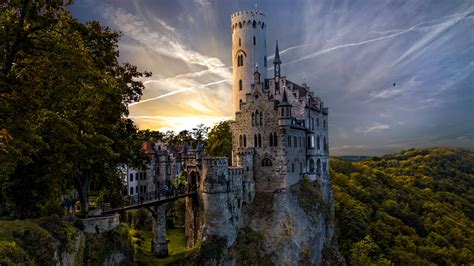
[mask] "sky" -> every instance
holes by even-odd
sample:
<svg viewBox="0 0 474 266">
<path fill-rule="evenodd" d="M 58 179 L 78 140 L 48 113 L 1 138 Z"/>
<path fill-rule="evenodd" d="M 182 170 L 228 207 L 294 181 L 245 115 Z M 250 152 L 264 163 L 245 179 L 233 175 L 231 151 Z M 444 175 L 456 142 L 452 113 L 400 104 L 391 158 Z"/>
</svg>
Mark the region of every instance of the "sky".
<svg viewBox="0 0 474 266">
<path fill-rule="evenodd" d="M 164 131 L 190 129 L 201 123 L 209 125 L 232 118 L 232 84 L 230 16 L 233 12 L 258 8 L 266 14 L 267 44 L 279 43 L 283 75 L 293 82 L 300 83 L 306 82 L 329 109 L 329 131 L 330 151 L 331 155 L 380 155 L 414 147 L 431 147 L 436 146 L 459 147 L 474 150 L 474 0 L 427 0 L 421 1 L 381 0 L 215 0 L 78 0 L 68 9 L 81 21 L 97 20 L 124 35 L 119 42 L 120 62 L 131 62 L 140 69 L 153 72 L 153 76 L 143 80 L 146 88 L 141 101 L 130 105 L 130 116 L 140 128 Z M 270 60 L 274 49 L 273 45 L 267 45 Z"/>
</svg>

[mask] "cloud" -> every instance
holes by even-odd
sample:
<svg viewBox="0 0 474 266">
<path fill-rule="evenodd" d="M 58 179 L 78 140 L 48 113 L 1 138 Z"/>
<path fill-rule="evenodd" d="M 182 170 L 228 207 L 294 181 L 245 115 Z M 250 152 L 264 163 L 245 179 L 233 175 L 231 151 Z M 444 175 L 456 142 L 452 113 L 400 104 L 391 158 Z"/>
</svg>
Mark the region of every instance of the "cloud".
<svg viewBox="0 0 474 266">
<path fill-rule="evenodd" d="M 393 98 L 404 94 L 404 91 L 400 89 L 390 88 L 386 89 L 385 89 L 378 91 L 374 91 L 369 94 L 369 95 L 371 98 L 372 99 L 382 99 L 384 100 Z"/>
<path fill-rule="evenodd" d="M 195 3 L 200 6 L 205 7 L 211 5 L 210 1 L 208 0 L 194 0 Z"/>
<path fill-rule="evenodd" d="M 371 125 L 366 127 L 361 128 L 361 127 L 355 129 L 355 132 L 364 134 L 365 135 L 369 134 L 370 133 L 377 133 L 379 132 L 390 128 L 390 125 L 377 122 L 376 122 Z"/>
</svg>

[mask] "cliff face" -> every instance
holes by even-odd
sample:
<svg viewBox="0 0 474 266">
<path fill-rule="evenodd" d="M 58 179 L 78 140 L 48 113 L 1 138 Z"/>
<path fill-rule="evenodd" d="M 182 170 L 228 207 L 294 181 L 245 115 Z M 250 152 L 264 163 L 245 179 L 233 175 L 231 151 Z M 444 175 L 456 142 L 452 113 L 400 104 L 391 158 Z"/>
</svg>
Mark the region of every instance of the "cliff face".
<svg viewBox="0 0 474 266">
<path fill-rule="evenodd" d="M 325 185 L 323 190 L 320 184 L 303 180 L 286 190 L 274 193 L 257 193 L 256 197 L 252 204 L 244 208 L 244 222 L 254 232 L 262 237 L 262 245 L 259 256 L 269 258 L 272 264 L 282 265 L 301 264 L 321 265 L 326 262 L 332 264 L 344 264 L 343 259 L 337 254 L 337 246 L 334 240 L 334 204 L 330 187 Z M 237 241 L 237 250 L 239 243 L 240 237 Z M 236 259 L 239 263 L 239 255 Z"/>
</svg>

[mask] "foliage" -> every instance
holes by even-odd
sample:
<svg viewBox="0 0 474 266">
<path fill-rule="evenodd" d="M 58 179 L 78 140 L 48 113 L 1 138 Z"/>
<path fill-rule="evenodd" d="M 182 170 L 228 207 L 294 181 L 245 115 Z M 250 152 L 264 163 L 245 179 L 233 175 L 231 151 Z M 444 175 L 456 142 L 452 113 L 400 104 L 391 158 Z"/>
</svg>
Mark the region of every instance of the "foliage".
<svg viewBox="0 0 474 266">
<path fill-rule="evenodd" d="M 321 193 L 321 188 L 317 182 L 310 182 L 306 179 L 304 179 L 291 187 L 291 193 L 297 198 L 299 205 L 304 209 L 305 213 L 314 219 L 314 215 L 321 212 L 322 212 L 327 220 L 332 219 L 331 208 L 329 204 L 325 202 Z"/>
<path fill-rule="evenodd" d="M 211 156 L 215 156 L 226 157 L 231 161 L 232 151 L 232 135 L 230 125 L 230 121 L 224 121 L 219 123 L 210 130 L 207 145 L 205 148 L 206 155 Z"/>
<path fill-rule="evenodd" d="M 235 246 L 231 249 L 230 254 L 231 256 L 236 258 L 238 265 L 271 265 L 271 260 L 265 254 L 263 248 L 263 242 L 264 236 L 260 233 L 254 231 L 248 227 L 240 229 Z"/>
<path fill-rule="evenodd" d="M 116 187 L 119 176 L 117 166 L 124 163 L 131 164 L 140 161 L 141 145 L 135 124 L 127 116 L 129 103 L 139 100 L 144 86 L 137 78 L 151 75 L 147 72 L 140 73 L 134 65 L 118 63 L 118 39 L 121 35 L 94 21 L 83 24 L 74 19 L 66 8 L 70 1 L 23 0 L 3 2 L 0 18 L 0 114 L 1 141 L 0 160 L 1 199 L 5 201 L 3 208 L 9 208 L 10 215 L 20 217 L 35 217 L 41 215 L 41 208 L 46 202 L 56 200 L 64 191 L 74 188 L 80 193 L 81 211 L 88 212 L 87 197 L 90 190 L 100 191 L 104 187 Z"/>
<path fill-rule="evenodd" d="M 34 221 L 0 221 L 0 252 L 0 264 L 12 265 L 25 264 L 51 265 L 54 252 L 53 237 L 49 232 L 41 227 Z"/>
<path fill-rule="evenodd" d="M 119 253 L 124 254 L 126 260 L 122 262 L 125 265 L 132 265 L 134 258 L 134 252 L 132 240 L 129 234 L 129 227 L 122 222 L 118 227 L 110 231 L 99 234 L 86 235 L 86 244 L 83 265 L 100 265 L 104 264 L 105 260 L 115 253 Z"/>
<path fill-rule="evenodd" d="M 351 265 L 387 264 L 391 263 L 408 265 L 431 264 L 445 265 L 450 264 L 468 264 L 474 261 L 474 185 L 474 153 L 463 149 L 432 148 L 430 149 L 413 149 L 361 162 L 353 163 L 336 158 L 331 158 L 331 173 L 336 202 L 336 224 L 340 251 Z"/>
</svg>

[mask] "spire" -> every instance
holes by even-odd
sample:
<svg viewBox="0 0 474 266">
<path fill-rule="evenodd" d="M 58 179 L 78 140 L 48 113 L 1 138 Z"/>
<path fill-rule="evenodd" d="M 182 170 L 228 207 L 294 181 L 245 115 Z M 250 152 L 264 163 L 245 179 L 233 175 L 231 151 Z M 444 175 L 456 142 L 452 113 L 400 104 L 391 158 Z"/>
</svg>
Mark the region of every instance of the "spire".
<svg viewBox="0 0 474 266">
<path fill-rule="evenodd" d="M 274 59 L 273 64 L 281 64 L 281 62 L 279 54 L 278 41 L 276 41 L 276 47 Z"/>
<path fill-rule="evenodd" d="M 282 101 L 277 105 L 280 107 L 289 106 L 291 107 L 292 105 L 288 102 L 286 90 L 286 87 L 283 87 L 283 92 Z"/>
</svg>

